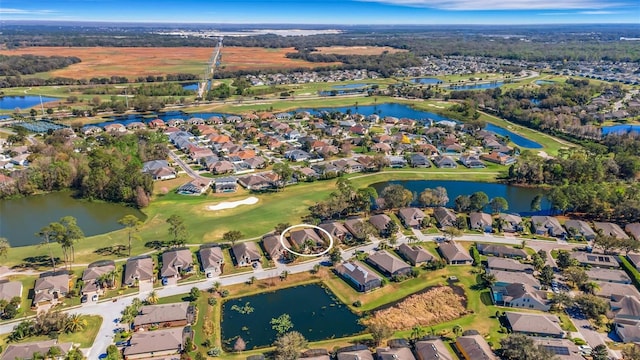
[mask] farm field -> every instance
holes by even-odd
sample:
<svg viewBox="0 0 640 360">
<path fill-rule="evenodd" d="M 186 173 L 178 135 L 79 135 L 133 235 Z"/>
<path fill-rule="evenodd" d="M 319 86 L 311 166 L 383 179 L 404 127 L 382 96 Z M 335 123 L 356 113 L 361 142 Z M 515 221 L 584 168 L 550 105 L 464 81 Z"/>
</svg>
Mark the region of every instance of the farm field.
<svg viewBox="0 0 640 360">
<path fill-rule="evenodd" d="M 45 73 L 52 77 L 85 78 L 119 76 L 134 77 L 152 75 L 161 75 L 173 73 L 188 73 L 199 74 L 203 72 L 207 62 L 212 54 L 213 48 L 180 47 L 172 48 L 158 47 L 154 48 L 130 47 L 33 47 L 11 50 L 0 50 L 1 55 L 18 55 L 29 54 L 47 56 L 76 56 L 83 61 L 65 68 Z M 286 58 L 285 54 L 296 51 L 292 48 L 269 49 L 254 47 L 222 47 L 222 67 L 226 70 L 249 70 L 306 67 L 310 68 L 338 64 L 336 63 L 313 63 L 302 60 Z"/>
<path fill-rule="evenodd" d="M 394 48 L 387 46 L 332 46 L 328 47 L 316 47 L 316 52 L 327 54 L 346 55 L 379 55 L 384 52 L 393 53 L 403 52 L 407 52 L 409 50 L 399 49 Z"/>
</svg>

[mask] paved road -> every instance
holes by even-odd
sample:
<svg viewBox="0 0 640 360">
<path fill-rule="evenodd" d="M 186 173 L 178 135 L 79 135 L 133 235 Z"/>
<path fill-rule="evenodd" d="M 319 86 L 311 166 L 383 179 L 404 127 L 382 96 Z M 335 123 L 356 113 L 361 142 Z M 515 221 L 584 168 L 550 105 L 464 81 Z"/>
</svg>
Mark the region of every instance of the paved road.
<svg viewBox="0 0 640 360">
<path fill-rule="evenodd" d="M 570 317 L 572 322 L 582 336 L 590 347 L 593 348 L 601 344 L 606 346 L 605 340 L 606 334 L 602 334 L 596 331 L 591 329 L 591 325 L 589 320 Z M 608 348 L 610 358 L 617 359 L 621 359 L 618 353 Z"/>
<path fill-rule="evenodd" d="M 188 176 L 196 180 L 198 180 L 208 182 L 212 180 L 213 179 L 206 178 L 201 176 L 186 163 L 177 155 L 171 150 L 169 150 L 169 157 L 174 161 L 186 172 Z"/>
</svg>

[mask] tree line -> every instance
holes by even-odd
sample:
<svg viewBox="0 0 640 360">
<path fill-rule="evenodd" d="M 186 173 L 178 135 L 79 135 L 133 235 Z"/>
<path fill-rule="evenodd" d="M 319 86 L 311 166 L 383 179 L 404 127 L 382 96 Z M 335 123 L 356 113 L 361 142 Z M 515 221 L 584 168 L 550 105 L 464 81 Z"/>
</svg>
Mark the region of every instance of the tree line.
<svg viewBox="0 0 640 360">
<path fill-rule="evenodd" d="M 199 79 L 198 75 L 186 73 L 179 73 L 175 74 L 141 76 L 134 79 L 130 79 L 124 76 L 119 76 L 83 78 L 78 79 L 63 77 L 54 77 L 42 78 L 32 77 L 24 78 L 18 75 L 10 76 L 6 76 L 0 80 L 0 88 L 39 86 L 68 85 L 89 85 L 112 84 L 124 84 L 132 82 L 151 82 L 174 81 L 191 81 Z"/>
<path fill-rule="evenodd" d="M 419 66 L 423 64 L 423 60 L 409 52 L 389 53 L 384 53 L 380 55 L 353 55 L 327 54 L 315 52 L 311 49 L 302 49 L 295 53 L 287 53 L 286 56 L 293 59 L 300 59 L 311 62 L 339 62 L 343 64 L 338 68 L 347 69 L 365 69 L 377 72 L 386 77 L 392 76 L 398 69 Z"/>
<path fill-rule="evenodd" d="M 45 56 L 25 54 L 26 55 L 16 55 L 14 56 L 0 55 L 0 76 L 10 76 L 34 74 L 64 68 L 70 65 L 81 62 L 80 58 L 72 56 Z"/>
</svg>

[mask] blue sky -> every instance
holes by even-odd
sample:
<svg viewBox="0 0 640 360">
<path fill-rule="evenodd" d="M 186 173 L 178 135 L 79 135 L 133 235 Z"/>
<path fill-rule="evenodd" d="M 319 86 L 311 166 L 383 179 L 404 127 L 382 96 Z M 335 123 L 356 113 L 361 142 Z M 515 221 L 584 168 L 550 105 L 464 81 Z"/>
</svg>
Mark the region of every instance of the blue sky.
<svg viewBox="0 0 640 360">
<path fill-rule="evenodd" d="M 208 23 L 279 23 L 302 24 L 524 24 L 569 23 L 640 23 L 640 2 L 636 0 L 319 0 L 154 0 L 0 0 L 0 20 L 51 20 L 145 22 Z"/>
</svg>

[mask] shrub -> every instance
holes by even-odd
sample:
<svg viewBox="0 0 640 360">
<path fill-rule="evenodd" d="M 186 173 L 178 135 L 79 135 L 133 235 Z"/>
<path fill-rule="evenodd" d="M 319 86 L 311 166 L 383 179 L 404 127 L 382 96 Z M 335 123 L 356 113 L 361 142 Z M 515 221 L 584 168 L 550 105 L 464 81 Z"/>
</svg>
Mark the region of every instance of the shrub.
<svg viewBox="0 0 640 360">
<path fill-rule="evenodd" d="M 473 266 L 480 266 L 481 262 L 480 254 L 479 253 L 476 246 L 475 245 L 470 248 L 470 255 L 472 256 L 473 260 Z"/>
<path fill-rule="evenodd" d="M 620 255 L 619 258 L 622 266 L 627 273 L 631 278 L 635 286 L 640 288 L 640 272 L 627 260 L 625 256 Z"/>
<path fill-rule="evenodd" d="M 217 300 L 214 298 L 211 297 L 207 299 L 207 301 L 208 305 L 213 306 L 215 306 L 217 304 Z"/>
<path fill-rule="evenodd" d="M 213 347 L 207 351 L 207 355 L 210 356 L 214 357 L 218 357 L 221 355 L 222 351 L 219 347 Z"/>
<path fill-rule="evenodd" d="M 354 307 L 361 307 L 362 305 L 361 301 L 360 300 L 356 300 L 353 304 Z"/>
<path fill-rule="evenodd" d="M 229 296 L 229 291 L 226 289 L 225 289 L 220 292 L 220 296 L 224 298 Z"/>
</svg>

